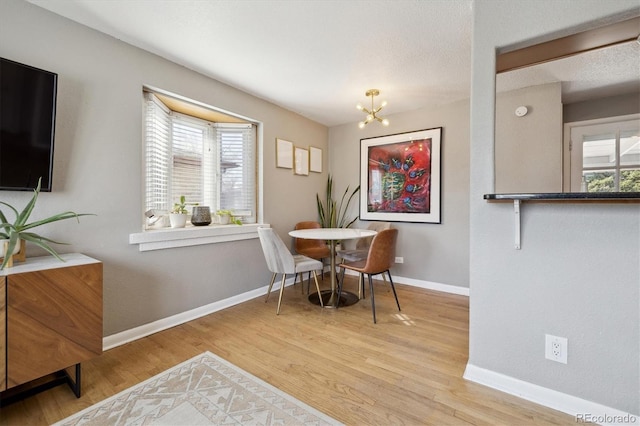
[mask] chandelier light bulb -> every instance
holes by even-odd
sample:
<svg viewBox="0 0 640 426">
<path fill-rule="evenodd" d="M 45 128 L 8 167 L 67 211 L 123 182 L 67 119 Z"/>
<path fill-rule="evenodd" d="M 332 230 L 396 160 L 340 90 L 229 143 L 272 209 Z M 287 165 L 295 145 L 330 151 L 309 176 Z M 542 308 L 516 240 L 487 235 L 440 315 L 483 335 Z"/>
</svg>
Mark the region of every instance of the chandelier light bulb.
<svg viewBox="0 0 640 426">
<path fill-rule="evenodd" d="M 387 101 L 386 100 L 381 103 L 381 108 L 386 106 L 387 105 Z"/>
<path fill-rule="evenodd" d="M 388 118 L 387 120 L 386 118 L 382 120 L 383 127 L 384 126 L 389 126 L 389 123 L 390 125 Z"/>
<path fill-rule="evenodd" d="M 365 127 L 366 123 L 362 121 L 358 123 L 359 128 L 361 129 Z"/>
<path fill-rule="evenodd" d="M 368 122 L 373 120 L 374 118 L 372 114 L 368 114 L 366 117 L 366 121 Z"/>
<path fill-rule="evenodd" d="M 356 106 L 356 107 L 358 110 L 362 110 L 363 109 L 363 105 L 360 103 L 359 102 Z"/>
</svg>

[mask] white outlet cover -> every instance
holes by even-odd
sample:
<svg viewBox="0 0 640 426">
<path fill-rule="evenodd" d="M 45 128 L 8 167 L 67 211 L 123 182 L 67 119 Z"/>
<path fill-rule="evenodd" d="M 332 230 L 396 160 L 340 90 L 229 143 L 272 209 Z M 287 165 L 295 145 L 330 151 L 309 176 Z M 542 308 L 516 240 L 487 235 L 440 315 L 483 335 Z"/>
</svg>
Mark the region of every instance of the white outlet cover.
<svg viewBox="0 0 640 426">
<path fill-rule="evenodd" d="M 545 358 L 547 359 L 565 364 L 567 364 L 568 356 L 568 338 L 561 337 L 545 334 Z"/>
<path fill-rule="evenodd" d="M 525 106 L 518 106 L 515 111 L 515 115 L 519 117 L 525 116 L 528 112 L 528 108 Z"/>
</svg>

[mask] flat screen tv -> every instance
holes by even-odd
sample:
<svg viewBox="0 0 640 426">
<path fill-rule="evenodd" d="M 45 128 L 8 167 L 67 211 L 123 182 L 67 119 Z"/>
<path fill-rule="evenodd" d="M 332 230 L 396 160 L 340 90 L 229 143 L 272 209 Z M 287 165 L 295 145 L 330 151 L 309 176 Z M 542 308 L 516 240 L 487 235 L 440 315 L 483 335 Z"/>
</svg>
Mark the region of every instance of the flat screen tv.
<svg viewBox="0 0 640 426">
<path fill-rule="evenodd" d="M 0 190 L 34 190 L 41 177 L 41 191 L 51 191 L 54 142 L 57 84 L 57 74 L 2 58 L 0 58 Z"/>
</svg>

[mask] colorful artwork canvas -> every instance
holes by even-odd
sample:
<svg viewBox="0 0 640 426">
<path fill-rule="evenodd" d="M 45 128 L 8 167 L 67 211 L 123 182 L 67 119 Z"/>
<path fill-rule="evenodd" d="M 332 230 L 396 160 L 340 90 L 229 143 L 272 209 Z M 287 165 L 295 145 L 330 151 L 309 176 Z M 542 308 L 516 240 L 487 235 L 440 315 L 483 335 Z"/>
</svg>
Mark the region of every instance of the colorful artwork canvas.
<svg viewBox="0 0 640 426">
<path fill-rule="evenodd" d="M 366 139 L 361 139 L 361 187 L 367 191 L 361 190 L 360 201 L 360 218 L 364 220 L 376 220 L 418 222 L 440 223 L 440 166 L 441 128 L 433 129 Z"/>
</svg>

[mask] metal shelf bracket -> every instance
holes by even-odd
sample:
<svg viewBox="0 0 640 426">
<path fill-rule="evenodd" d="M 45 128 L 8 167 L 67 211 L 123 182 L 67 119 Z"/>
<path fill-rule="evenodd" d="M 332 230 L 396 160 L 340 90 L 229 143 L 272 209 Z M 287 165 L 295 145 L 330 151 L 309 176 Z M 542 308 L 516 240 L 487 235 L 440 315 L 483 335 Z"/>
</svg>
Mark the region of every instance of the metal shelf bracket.
<svg viewBox="0 0 640 426">
<path fill-rule="evenodd" d="M 515 249 L 520 251 L 521 247 L 521 217 L 520 212 L 521 200 L 514 200 L 514 210 L 515 232 Z"/>
</svg>

